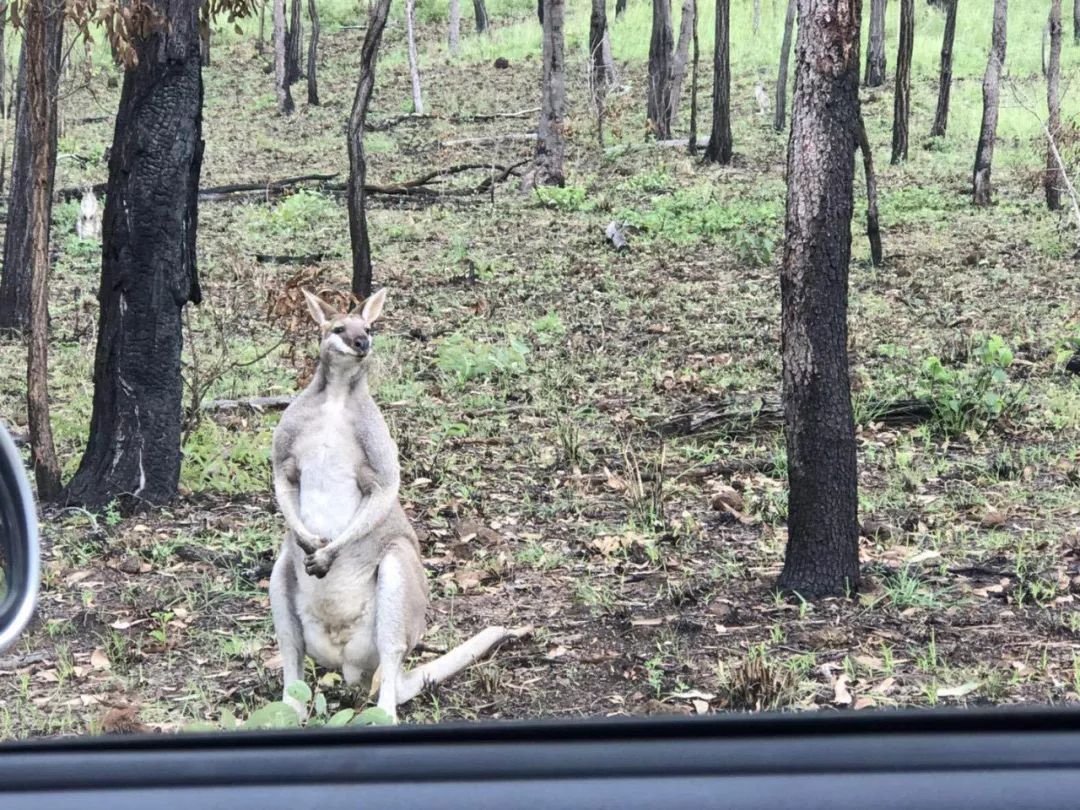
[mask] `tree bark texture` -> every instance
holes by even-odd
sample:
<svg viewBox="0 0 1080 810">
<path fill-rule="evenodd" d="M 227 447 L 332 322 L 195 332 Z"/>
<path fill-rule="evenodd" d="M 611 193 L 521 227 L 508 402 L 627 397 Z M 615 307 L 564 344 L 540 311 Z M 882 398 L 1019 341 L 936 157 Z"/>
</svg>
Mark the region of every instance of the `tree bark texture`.
<svg viewBox="0 0 1080 810">
<path fill-rule="evenodd" d="M 1073 9 L 1073 24 L 1074 42 L 1078 45 L 1080 45 L 1080 0 L 1074 0 Z"/>
<path fill-rule="evenodd" d="M 696 0 L 684 0 L 682 7 L 679 36 L 673 57 L 672 66 L 671 96 L 669 122 L 669 131 L 673 131 L 676 126 L 680 104 L 682 86 L 689 66 L 691 42 L 696 21 Z"/>
<path fill-rule="evenodd" d="M 793 35 L 794 23 L 796 15 L 796 0 L 788 0 L 776 90 L 776 99 L 774 115 L 774 130 L 779 133 L 783 131 L 786 125 L 787 87 L 788 87 L 789 61 Z"/>
<path fill-rule="evenodd" d="M 854 150 L 858 141 L 860 0 L 799 0 L 795 87 L 788 157 L 788 193 L 784 258 L 781 272 L 783 387 L 789 485 L 787 549 L 778 587 L 810 598 L 854 592 L 859 583 L 856 448 L 847 354 L 847 295 L 854 179 Z"/>
<path fill-rule="evenodd" d="M 287 67 L 288 61 L 288 33 L 286 23 L 286 0 L 273 0 L 273 43 L 275 60 L 274 64 L 275 86 L 278 113 L 284 115 L 291 114 L 295 108 L 291 93 Z"/>
<path fill-rule="evenodd" d="M 65 492 L 64 500 L 97 508 L 121 497 L 157 504 L 167 502 L 176 496 L 181 464 L 182 385 L 181 370 L 182 333 L 181 318 L 184 305 L 201 301 L 196 258 L 199 183 L 203 151 L 202 126 L 203 87 L 200 60 L 197 15 L 200 0 L 159 0 L 165 24 L 134 41 L 139 63 L 125 73 L 114 131 L 104 214 L 99 328 L 94 371 L 94 397 L 88 445 L 76 473 Z"/>
<path fill-rule="evenodd" d="M 307 59 L 307 81 L 308 103 L 314 106 L 320 106 L 317 78 L 317 52 L 321 31 L 321 27 L 316 0 L 308 0 L 308 9 L 311 22 L 311 35 Z"/>
<path fill-rule="evenodd" d="M 983 111 L 976 156 L 973 180 L 973 200 L 976 205 L 989 205 L 992 200 L 991 169 L 997 129 L 1001 77 L 1006 56 L 1007 34 L 1007 0 L 995 0 L 991 47 L 982 87 Z"/>
<path fill-rule="evenodd" d="M 610 50 L 607 46 L 606 0 L 592 0 L 590 20 L 589 41 L 590 86 L 592 99 L 596 110 L 598 141 L 602 148 L 604 141 L 603 128 L 606 96 L 608 88 L 613 79 L 613 66 L 610 62 Z"/>
<path fill-rule="evenodd" d="M 406 18 L 407 47 L 409 63 L 413 106 L 413 112 L 418 115 L 424 115 L 424 107 L 422 97 L 421 81 L 415 35 L 415 0 L 405 0 Z"/>
<path fill-rule="evenodd" d="M 625 13 L 627 4 L 627 0 L 616 0 L 615 11 L 616 17 L 620 17 Z"/>
<path fill-rule="evenodd" d="M 908 142 L 911 96 L 911 63 L 913 51 L 914 0 L 900 0 L 900 26 L 895 83 L 891 164 L 896 165 L 908 159 Z"/>
<path fill-rule="evenodd" d="M 940 59 L 939 90 L 934 122 L 930 133 L 931 137 L 942 137 L 946 136 L 952 78 L 952 55 L 955 36 L 958 0 L 947 0 L 946 15 L 946 20 Z"/>
<path fill-rule="evenodd" d="M 290 15 L 289 24 L 286 34 L 286 82 L 290 86 L 300 79 L 302 73 L 301 67 L 302 61 L 301 47 L 302 43 L 302 7 L 301 0 L 290 0 Z"/>
<path fill-rule="evenodd" d="M 886 77 L 886 61 L 885 36 L 887 5 L 887 0 L 870 0 L 870 17 L 865 80 L 866 87 L 878 87 L 884 85 Z"/>
<path fill-rule="evenodd" d="M 871 255 L 872 266 L 879 267 L 883 262 L 883 255 L 879 222 L 876 176 L 873 164 L 872 152 L 864 121 L 860 110 L 858 121 L 858 138 L 863 160 L 867 197 L 866 226 Z"/>
<path fill-rule="evenodd" d="M 476 33 L 484 33 L 488 26 L 488 16 L 485 3 L 485 0 L 473 0 L 475 20 Z"/>
<path fill-rule="evenodd" d="M 653 0 L 652 30 L 651 34 L 648 67 L 647 108 L 647 125 L 652 134 L 659 140 L 670 139 L 671 80 L 672 76 L 671 63 L 674 42 L 671 15 L 671 0 Z"/>
<path fill-rule="evenodd" d="M 209 20 L 200 25 L 200 60 L 202 67 L 210 66 L 211 62 L 211 29 Z"/>
<path fill-rule="evenodd" d="M 698 75 L 699 65 L 698 8 L 695 0 L 693 33 L 692 37 L 691 88 L 689 132 L 688 137 L 688 151 L 690 155 L 696 155 L 698 146 L 697 142 L 698 124 Z"/>
<path fill-rule="evenodd" d="M 1047 74 L 1047 90 L 1048 110 L 1047 129 L 1052 139 L 1058 139 L 1061 127 L 1060 82 L 1061 72 L 1060 66 L 1063 28 L 1061 0 L 1051 0 L 1051 9 L 1049 18 L 1050 36 L 1050 51 Z M 1065 183 L 1053 150 L 1048 143 L 1047 147 L 1046 170 L 1044 182 L 1047 205 L 1050 210 L 1058 210 L 1062 208 L 1061 196 Z"/>
<path fill-rule="evenodd" d="M 565 141 L 564 124 L 566 98 L 566 83 L 564 53 L 564 0 L 545 0 L 542 55 L 542 101 L 536 146 L 534 184 L 539 185 L 554 185 L 561 186 L 565 183 L 564 166 Z"/>
<path fill-rule="evenodd" d="M 48 319 L 49 240 L 51 220 L 51 203 L 57 152 L 58 89 L 64 6 L 57 2 L 35 2 L 26 6 L 24 31 L 25 53 L 25 100 L 29 120 L 30 162 L 28 227 L 30 244 L 30 289 L 29 314 L 30 334 L 27 370 L 27 407 L 32 463 L 39 500 L 50 501 L 60 492 L 60 471 L 52 435 L 48 391 Z"/>
<path fill-rule="evenodd" d="M 460 5 L 460 0 L 449 0 L 449 14 L 448 45 L 451 56 L 458 56 L 460 47 L 460 22 L 461 18 Z"/>
<path fill-rule="evenodd" d="M 729 50 L 730 28 L 729 10 L 730 0 L 716 0 L 716 20 L 714 54 L 714 82 L 712 102 L 713 121 L 710 138 L 704 154 L 706 160 L 724 165 L 730 164 L 733 156 L 733 148 L 730 115 L 730 84 L 731 80 Z"/>
<path fill-rule="evenodd" d="M 361 52 L 360 73 L 347 131 L 347 146 L 350 168 L 347 190 L 352 263 L 352 293 L 359 299 L 366 299 L 372 293 L 372 259 L 366 219 L 366 197 L 365 193 L 366 163 L 363 142 L 367 111 L 374 87 L 376 59 L 389 12 L 391 0 L 375 0 L 370 13 Z"/>
</svg>

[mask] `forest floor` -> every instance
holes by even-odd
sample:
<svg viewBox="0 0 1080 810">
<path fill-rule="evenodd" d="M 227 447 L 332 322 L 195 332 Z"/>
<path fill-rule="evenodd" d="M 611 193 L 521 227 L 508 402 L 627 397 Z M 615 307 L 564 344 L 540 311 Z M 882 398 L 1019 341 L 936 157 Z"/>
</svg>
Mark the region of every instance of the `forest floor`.
<svg viewBox="0 0 1080 810">
<path fill-rule="evenodd" d="M 850 311 L 850 346 L 859 449 L 864 584 L 854 598 L 792 603 L 774 595 L 785 541 L 786 476 L 782 434 L 773 416 L 780 385 L 778 264 L 782 253 L 785 145 L 752 101 L 757 74 L 734 59 L 735 166 L 721 169 L 644 139 L 644 64 L 625 60 L 608 106 L 607 148 L 598 148 L 586 99 L 582 48 L 571 37 L 568 188 L 523 196 L 513 175 L 486 194 L 465 193 L 532 154 L 528 140 L 462 143 L 462 139 L 534 132 L 540 60 L 514 51 L 513 31 L 536 24 L 519 2 L 494 22 L 508 32 L 452 61 L 441 49 L 441 23 L 424 24 L 425 100 L 435 118 L 392 120 L 410 108 L 401 19 L 390 21 L 367 142 L 372 183 L 391 184 L 464 162 L 480 165 L 430 187 L 438 193 L 372 197 L 371 227 L 377 284 L 390 292 L 375 350 L 381 362 L 376 394 L 401 449 L 404 503 L 421 539 L 433 593 L 425 656 L 490 624 L 533 625 L 536 632 L 402 708 L 405 721 L 672 713 L 771 708 L 800 710 L 1078 701 L 1080 692 L 1080 381 L 1063 362 L 1080 347 L 1078 233 L 1041 201 L 1042 141 L 1018 101 L 1009 102 L 995 159 L 996 205 L 975 209 L 968 194 L 979 108 L 979 76 L 960 66 L 949 138 L 927 141 L 937 85 L 932 71 L 916 70 L 910 160 L 890 167 L 891 87 L 862 93 L 878 169 L 886 264 L 872 268 L 863 235 L 862 169 L 857 170 Z M 0 738 L 175 727 L 230 711 L 242 715 L 279 696 L 281 672 L 268 609 L 267 578 L 283 532 L 269 489 L 269 445 L 277 413 L 207 411 L 188 421 L 181 498 L 168 508 L 130 515 L 44 508 L 44 583 L 36 623 L 0 663 Z M 328 293 L 347 289 L 350 263 L 345 202 L 333 189 L 313 182 L 284 195 L 236 195 L 200 205 L 199 254 L 205 303 L 188 309 L 186 395 L 210 399 L 290 394 L 309 371 L 317 337 L 297 301 L 300 284 Z M 298 83 L 296 116 L 276 117 L 267 57 L 250 41 L 221 41 L 206 77 L 204 187 L 316 173 L 346 175 L 343 127 L 351 104 L 361 31 L 326 27 L 321 51 L 321 107 L 308 107 Z M 66 475 L 77 465 L 89 422 L 99 246 L 74 238 L 75 202 L 55 206 L 51 355 L 53 419 Z M 68 79 L 58 187 L 102 181 L 117 89 L 106 89 L 101 66 L 86 87 L 80 74 Z M 23 343 L 0 341 L 0 417 L 25 431 Z M 1077 165 L 1080 93 L 1067 94 L 1065 151 Z M 1012 98 L 1041 98 L 1041 76 L 1013 67 Z M 896 422 L 886 406 L 915 397 L 938 404 L 930 413 Z M 318 683 L 332 709 L 358 700 L 321 671 Z M 616 253 L 603 237 L 610 221 L 626 222 L 631 249 Z M 258 255 L 320 256 L 297 265 L 259 261 Z M 1076 82 L 1080 50 L 1067 43 L 1067 81 Z M 920 24 L 939 33 L 934 11 L 919 9 Z M 476 121 L 469 116 L 518 111 L 523 115 Z M 707 133 L 708 76 L 700 96 Z M 492 66 L 504 44 L 511 66 Z M 779 31 L 768 18 L 769 52 Z M 951 420 L 953 402 L 971 417 Z"/>
</svg>

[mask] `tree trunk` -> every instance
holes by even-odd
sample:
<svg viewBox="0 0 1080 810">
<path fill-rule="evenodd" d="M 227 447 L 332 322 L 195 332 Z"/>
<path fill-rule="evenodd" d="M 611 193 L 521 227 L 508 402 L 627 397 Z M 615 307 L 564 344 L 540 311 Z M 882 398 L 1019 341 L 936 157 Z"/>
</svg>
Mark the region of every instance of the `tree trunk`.
<svg viewBox="0 0 1080 810">
<path fill-rule="evenodd" d="M 604 113 L 607 90 L 613 78 L 613 67 L 609 61 L 610 53 L 606 47 L 607 39 L 606 0 L 592 0 L 589 37 L 591 94 L 596 109 L 598 142 L 602 148 L 604 142 L 603 129 Z"/>
<path fill-rule="evenodd" d="M 25 87 L 26 77 L 25 45 L 21 50 L 14 103 L 15 113 L 15 136 L 13 148 L 11 185 L 3 247 L 3 266 L 0 278 L 0 332 L 24 333 L 30 329 L 32 264 L 34 244 L 29 213 L 32 205 L 33 177 L 31 124 Z M 58 94 L 61 56 L 62 18 L 50 12 L 47 16 L 47 52 L 52 58 L 47 76 L 51 83 L 48 88 L 49 97 L 56 98 Z M 52 156 L 48 171 L 49 207 L 45 214 L 47 222 L 51 220 L 51 203 L 56 164 L 56 124 L 54 120 L 50 137 L 49 152 Z"/>
<path fill-rule="evenodd" d="M 774 130 L 779 133 L 783 131 L 786 125 L 786 102 L 789 68 L 789 61 L 796 10 L 796 0 L 788 0 L 776 90 L 776 98 L 774 118 Z"/>
<path fill-rule="evenodd" d="M 698 23 L 697 4 L 695 0 L 693 33 L 692 34 L 691 98 L 688 143 L 688 151 L 691 156 L 696 155 L 697 151 L 698 129 L 698 79 L 699 57 Z"/>
<path fill-rule="evenodd" d="M 460 0 L 449 0 L 449 21 L 448 42 L 450 54 L 456 57 L 459 53 L 460 29 Z"/>
<path fill-rule="evenodd" d="M 200 26 L 200 60 L 202 67 L 210 66 L 211 62 L 211 28 L 208 20 Z"/>
<path fill-rule="evenodd" d="M 689 65 L 691 41 L 696 20 L 696 0 L 683 0 L 679 36 L 672 63 L 671 97 L 669 123 L 669 130 L 673 131 L 676 125 L 680 104 L 681 90 Z"/>
<path fill-rule="evenodd" d="M 311 35 L 309 49 L 307 57 L 307 78 L 308 104 L 315 106 L 320 105 L 317 81 L 317 50 L 321 33 L 321 29 L 316 0 L 308 0 L 308 7 L 311 24 Z"/>
<path fill-rule="evenodd" d="M 952 76 L 952 55 L 955 33 L 958 0 L 947 0 L 948 4 L 946 8 L 946 20 L 940 59 L 939 92 L 934 122 L 930 133 L 931 137 L 945 137 L 947 127 Z"/>
<path fill-rule="evenodd" d="M 9 7 L 8 2 L 0 2 L 0 120 L 5 120 L 8 116 L 7 102 L 5 88 L 7 73 L 6 48 L 5 44 L 6 24 Z M 4 181 L 3 176 L 3 154 L 0 154 L 0 194 L 2 194 Z"/>
<path fill-rule="evenodd" d="M 203 152 L 202 125 L 203 92 L 197 18 L 200 0 L 159 0 L 165 23 L 134 41 L 139 63 L 125 73 L 113 137 L 103 223 L 102 270 L 98 340 L 95 359 L 93 408 L 87 449 L 65 493 L 65 501 L 98 508 L 121 496 L 158 505 L 176 496 L 181 464 L 182 381 L 181 377 L 182 311 L 186 303 L 201 301 L 196 258 L 199 182 Z"/>
<path fill-rule="evenodd" d="M 287 49 L 286 54 L 286 80 L 289 87 L 302 76 L 301 66 L 302 62 L 301 46 L 302 42 L 302 9 L 301 0 L 291 0 L 290 7 L 290 21 L 286 36 Z"/>
<path fill-rule="evenodd" d="M 479 34 L 485 32 L 488 26 L 488 16 L 485 3 L 485 0 L 473 0 L 476 32 Z"/>
<path fill-rule="evenodd" d="M 1048 121 L 1047 128 L 1051 138 L 1058 139 L 1061 126 L 1060 93 L 1060 63 L 1062 44 L 1062 0 L 1051 0 L 1051 8 L 1049 20 L 1050 34 L 1050 52 L 1047 76 Z M 1065 184 L 1053 151 L 1048 144 L 1047 148 L 1046 171 L 1044 183 L 1047 205 L 1050 210 L 1058 210 L 1062 208 L 1061 193 Z"/>
<path fill-rule="evenodd" d="M 545 19 L 543 31 L 542 62 L 542 102 L 536 147 L 534 185 L 563 185 L 565 181 L 563 164 L 565 147 L 564 138 L 564 121 L 566 100 L 565 89 L 564 36 L 564 0 L 545 0 Z"/>
<path fill-rule="evenodd" d="M 785 250 L 781 275 L 783 390 L 789 485 L 787 550 L 778 586 L 808 598 L 852 593 L 859 583 L 856 447 L 847 355 L 847 298 L 854 174 L 854 150 L 858 140 L 860 3 L 843 0 L 800 0 L 796 52 L 796 75 L 787 173 L 788 191 Z"/>
<path fill-rule="evenodd" d="M 760 28 L 761 12 L 761 0 L 753 0 L 752 21 L 752 33 L 756 36 L 758 33 Z"/>
<path fill-rule="evenodd" d="M 673 36 L 671 16 L 671 0 L 653 0 L 652 30 L 650 44 L 648 67 L 647 108 L 647 127 L 658 140 L 666 140 L 671 138 L 670 123 L 671 91 Z"/>
<path fill-rule="evenodd" d="M 60 490 L 60 471 L 52 435 L 48 391 L 48 304 L 49 246 L 52 192 L 55 173 L 57 145 L 58 96 L 64 5 L 56 2 L 33 2 L 26 5 L 24 30 L 25 56 L 25 94 L 30 148 L 29 208 L 27 215 L 30 246 L 30 289 L 29 312 L 30 337 L 27 370 L 27 408 L 32 461 L 39 500 L 53 500 Z"/>
<path fill-rule="evenodd" d="M 544 13 L 544 0 L 537 0 L 536 6 L 537 10 L 537 16 L 539 24 L 543 27 Z"/>
<path fill-rule="evenodd" d="M 860 111 L 858 119 L 858 134 L 859 146 L 862 154 L 867 194 L 867 204 L 866 221 L 867 235 L 870 247 L 872 266 L 879 267 L 883 262 L 883 257 L 879 223 L 876 177 L 873 164 L 872 152 L 865 126 L 864 120 Z"/>
<path fill-rule="evenodd" d="M 865 84 L 869 87 L 878 87 L 884 85 L 886 77 L 885 31 L 886 25 L 887 0 L 870 0 L 870 18 L 865 80 Z"/>
<path fill-rule="evenodd" d="M 891 163 L 895 166 L 908 158 L 908 138 L 910 111 L 911 64 L 913 49 L 914 0 L 900 0 L 901 5 L 898 53 L 895 81 L 893 133 Z"/>
<path fill-rule="evenodd" d="M 991 47 L 983 82 L 983 112 L 975 163 L 973 182 L 973 198 L 976 205 L 990 205 L 992 197 L 991 172 L 998 117 L 1000 82 L 1006 56 L 1007 32 L 1007 0 L 994 0 L 994 12 Z"/>
<path fill-rule="evenodd" d="M 1080 0 L 1074 0 L 1073 11 L 1073 19 L 1074 41 L 1077 45 L 1080 45 Z"/>
<path fill-rule="evenodd" d="M 423 115 L 424 111 L 421 88 L 421 81 L 415 37 L 415 0 L 405 0 L 407 44 L 407 48 L 410 70 L 413 107 L 413 112 L 418 115 Z"/>
<path fill-rule="evenodd" d="M 278 113 L 284 115 L 291 114 L 294 110 L 294 104 L 291 93 L 287 67 L 288 61 L 288 32 L 286 26 L 285 6 L 286 0 L 273 0 L 273 43 L 275 58 L 275 85 Z"/>
<path fill-rule="evenodd" d="M 347 194 L 352 258 L 352 293 L 359 299 L 366 299 L 372 292 L 372 264 L 365 209 L 366 199 L 364 187 L 366 176 L 366 161 L 363 144 L 366 116 L 374 86 L 376 59 L 389 11 L 391 0 L 376 0 L 372 6 L 361 52 L 360 73 L 347 131 L 347 144 L 350 166 Z"/>
<path fill-rule="evenodd" d="M 265 50 L 265 13 L 267 2 L 267 0 L 261 0 L 259 11 L 259 30 L 257 42 L 257 50 L 261 55 Z"/>
<path fill-rule="evenodd" d="M 713 117 L 711 135 L 704 154 L 706 160 L 726 165 L 731 163 L 733 150 L 730 116 L 730 84 L 731 80 L 729 58 L 729 0 L 716 0 L 716 23 L 714 57 L 714 82 L 712 102 Z"/>
<path fill-rule="evenodd" d="M 616 0 L 615 11 L 617 18 L 621 16 L 625 13 L 627 4 L 627 0 Z M 1080 4 L 1080 0 L 1076 1 Z M 1078 36 L 1078 40 L 1080 40 L 1080 36 Z"/>
</svg>

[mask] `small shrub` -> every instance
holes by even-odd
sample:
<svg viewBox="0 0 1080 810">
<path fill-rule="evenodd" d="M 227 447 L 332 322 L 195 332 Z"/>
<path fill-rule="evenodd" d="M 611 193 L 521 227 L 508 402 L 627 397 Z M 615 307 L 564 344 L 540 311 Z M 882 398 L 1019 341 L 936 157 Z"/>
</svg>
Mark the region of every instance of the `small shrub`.
<svg viewBox="0 0 1080 810">
<path fill-rule="evenodd" d="M 530 349 L 517 338 L 512 337 L 502 344 L 483 343 L 461 334 L 455 334 L 445 339 L 437 349 L 436 366 L 441 372 L 453 378 L 460 384 L 476 378 L 521 374 L 526 371 L 526 356 Z"/>
<path fill-rule="evenodd" d="M 313 695 L 311 689 L 304 683 L 299 681 L 290 685 L 287 690 L 290 696 L 308 706 L 308 717 L 304 726 L 309 727 L 329 727 L 389 725 L 392 719 L 380 708 L 372 707 L 359 712 L 347 707 L 333 714 L 329 714 L 326 698 L 321 692 Z M 259 730 L 293 728 L 301 726 L 300 718 L 291 706 L 282 701 L 273 701 L 253 711 L 246 720 L 240 720 L 228 709 L 222 710 L 218 721 L 195 721 L 184 726 L 183 730 L 187 732 L 231 730 Z"/>
<path fill-rule="evenodd" d="M 932 407 L 932 425 L 946 435 L 960 435 L 970 431 L 978 433 L 985 431 L 992 424 L 1017 412 L 1022 402 L 1022 394 L 1010 381 L 1006 370 L 1013 362 L 1013 353 L 1001 338 L 995 335 L 977 347 L 968 366 L 954 369 L 945 367 L 937 356 L 931 356 L 924 361 L 918 389 L 919 396 L 927 399 Z"/>
<path fill-rule="evenodd" d="M 594 207 L 594 203 L 587 199 L 587 193 L 584 188 L 576 186 L 557 187 L 553 186 L 537 186 L 534 190 L 536 198 L 543 206 L 556 209 L 564 213 L 571 213 L 589 211 Z"/>
</svg>

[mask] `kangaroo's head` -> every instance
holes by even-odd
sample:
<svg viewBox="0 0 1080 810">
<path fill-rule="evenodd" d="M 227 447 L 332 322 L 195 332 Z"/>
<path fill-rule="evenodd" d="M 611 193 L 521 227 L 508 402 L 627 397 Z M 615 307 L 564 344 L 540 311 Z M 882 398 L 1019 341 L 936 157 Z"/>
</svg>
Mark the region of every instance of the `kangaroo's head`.
<svg viewBox="0 0 1080 810">
<path fill-rule="evenodd" d="M 369 357 L 372 351 L 371 328 L 380 316 L 385 302 L 386 292 L 385 287 L 367 298 L 357 312 L 341 312 L 331 305 L 306 290 L 302 290 L 313 318 L 321 329 L 320 359 L 324 362 L 336 366 L 360 365 Z"/>
</svg>

